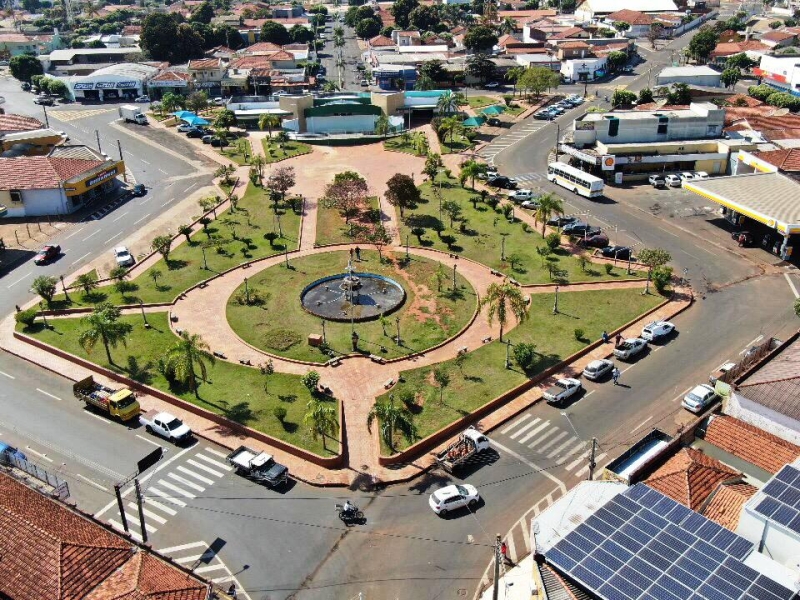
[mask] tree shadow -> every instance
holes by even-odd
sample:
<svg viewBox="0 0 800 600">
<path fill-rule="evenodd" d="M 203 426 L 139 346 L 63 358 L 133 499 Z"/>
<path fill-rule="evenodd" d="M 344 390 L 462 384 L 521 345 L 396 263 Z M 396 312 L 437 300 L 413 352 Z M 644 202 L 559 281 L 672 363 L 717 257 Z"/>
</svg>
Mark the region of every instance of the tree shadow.
<svg viewBox="0 0 800 600">
<path fill-rule="evenodd" d="M 260 411 L 254 411 L 248 402 L 241 402 L 231 406 L 224 411 L 225 417 L 237 423 L 245 425 L 249 422 L 253 421 L 257 419 Z"/>
<path fill-rule="evenodd" d="M 293 394 L 285 394 L 283 395 L 279 395 L 278 397 L 281 402 L 284 402 L 291 403 L 297 400 L 297 395 Z"/>
<path fill-rule="evenodd" d="M 290 434 L 294 434 L 299 429 L 299 425 L 297 423 L 285 421 L 282 421 L 281 424 L 285 432 Z"/>
<path fill-rule="evenodd" d="M 82 300 L 93 304 L 103 302 L 107 300 L 108 296 L 106 293 L 94 290 L 90 292 L 82 295 Z"/>
<path fill-rule="evenodd" d="M 420 477 L 415 480 L 413 484 L 408 487 L 408 492 L 414 492 L 420 495 L 427 493 L 433 487 L 441 487 L 450 483 L 450 477 L 447 475 L 437 470 L 432 470 L 426 472 Z"/>
<path fill-rule="evenodd" d="M 150 370 L 152 369 L 153 363 L 149 361 L 143 366 L 139 365 L 137 357 L 128 354 L 127 360 L 127 364 L 124 369 L 130 378 L 140 383 L 149 384 L 153 381 L 153 376 Z"/>
<path fill-rule="evenodd" d="M 167 261 L 167 266 L 169 270 L 179 270 L 184 268 L 188 266 L 188 261 L 180 259 L 176 260 L 175 259 L 171 259 Z"/>
</svg>

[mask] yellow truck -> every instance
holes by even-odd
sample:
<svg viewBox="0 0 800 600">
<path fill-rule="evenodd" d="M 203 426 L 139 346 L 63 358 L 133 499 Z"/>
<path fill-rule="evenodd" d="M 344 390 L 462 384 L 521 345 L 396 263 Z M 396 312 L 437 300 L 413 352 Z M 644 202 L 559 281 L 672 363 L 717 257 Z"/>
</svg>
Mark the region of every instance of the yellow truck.
<svg viewBox="0 0 800 600">
<path fill-rule="evenodd" d="M 73 391 L 76 398 L 112 417 L 124 422 L 140 416 L 141 408 L 133 392 L 127 388 L 113 390 L 94 381 L 93 376 L 89 377 L 73 384 Z"/>
</svg>

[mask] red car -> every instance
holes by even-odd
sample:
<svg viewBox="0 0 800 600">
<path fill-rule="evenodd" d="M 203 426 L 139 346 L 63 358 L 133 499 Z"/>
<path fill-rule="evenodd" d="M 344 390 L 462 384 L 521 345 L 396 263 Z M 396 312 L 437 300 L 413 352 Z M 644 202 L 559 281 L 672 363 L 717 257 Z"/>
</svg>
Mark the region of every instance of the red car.
<svg viewBox="0 0 800 600">
<path fill-rule="evenodd" d="M 578 239 L 578 245 L 582 247 L 587 247 L 604 248 L 609 245 L 609 238 L 605 234 L 599 233 L 600 234 L 591 235 L 584 239 Z"/>
<path fill-rule="evenodd" d="M 35 264 L 40 265 L 47 264 L 59 256 L 61 252 L 61 249 L 59 245 L 46 245 L 37 253 L 34 259 Z"/>
</svg>

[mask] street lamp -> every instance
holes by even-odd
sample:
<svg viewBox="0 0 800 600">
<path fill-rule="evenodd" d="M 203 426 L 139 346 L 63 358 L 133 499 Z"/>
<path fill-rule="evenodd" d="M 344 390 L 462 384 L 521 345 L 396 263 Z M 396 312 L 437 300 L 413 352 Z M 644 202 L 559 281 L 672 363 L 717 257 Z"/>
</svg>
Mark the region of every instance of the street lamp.
<svg viewBox="0 0 800 600">
<path fill-rule="evenodd" d="M 456 288 L 456 272 L 457 266 L 455 263 L 453 266 L 453 289 L 455 292 Z"/>
<path fill-rule="evenodd" d="M 248 279 L 246 276 L 244 279 L 246 298 L 246 304 L 248 305 L 250 304 L 249 295 Z"/>
<path fill-rule="evenodd" d="M 203 268 L 204 270 L 208 270 L 207 262 L 206 257 L 206 250 L 204 246 L 201 246 L 202 253 L 203 257 Z"/>
<path fill-rule="evenodd" d="M 558 313 L 558 299 L 559 287 L 560 286 L 556 285 L 555 290 L 555 294 L 553 310 L 553 315 L 559 314 Z"/>
<path fill-rule="evenodd" d="M 506 370 L 511 368 L 510 357 L 510 350 L 511 344 L 510 339 L 507 338 L 506 343 L 506 349 L 505 366 Z"/>
<path fill-rule="evenodd" d="M 40 301 L 39 305 L 40 307 L 43 320 L 43 322 L 45 329 L 49 329 L 49 326 L 46 318 L 45 307 L 44 301 Z"/>
<path fill-rule="evenodd" d="M 584 77 L 584 99 L 587 95 L 588 81 L 588 75 L 587 66 L 585 62 L 581 64 L 582 68 L 582 73 Z"/>
<path fill-rule="evenodd" d="M 142 300 L 139 301 L 142 315 L 144 323 L 144 328 L 149 330 L 150 326 L 147 320 Z"/>
</svg>

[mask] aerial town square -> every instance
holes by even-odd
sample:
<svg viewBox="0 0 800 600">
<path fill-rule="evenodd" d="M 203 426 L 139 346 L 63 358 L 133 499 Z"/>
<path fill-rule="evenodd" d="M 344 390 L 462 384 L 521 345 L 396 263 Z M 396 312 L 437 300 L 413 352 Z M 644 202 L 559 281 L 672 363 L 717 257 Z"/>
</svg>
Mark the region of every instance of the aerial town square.
<svg viewBox="0 0 800 600">
<path fill-rule="evenodd" d="M 0 597 L 12 600 L 735 600 L 791 600 L 800 594 L 800 6 L 793 0 L 727 2 L 719 0 L 311 0 L 140 0 L 23 0 L 5 3 L 0 20 Z"/>
</svg>

